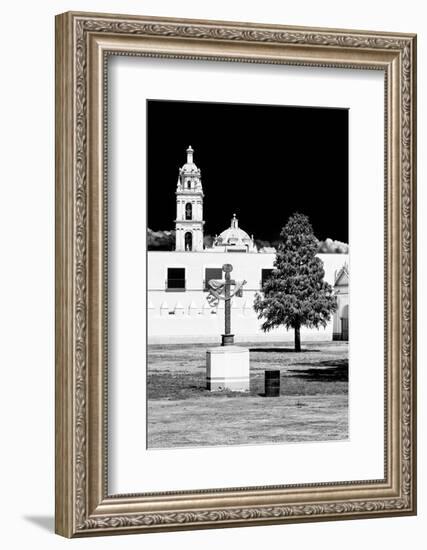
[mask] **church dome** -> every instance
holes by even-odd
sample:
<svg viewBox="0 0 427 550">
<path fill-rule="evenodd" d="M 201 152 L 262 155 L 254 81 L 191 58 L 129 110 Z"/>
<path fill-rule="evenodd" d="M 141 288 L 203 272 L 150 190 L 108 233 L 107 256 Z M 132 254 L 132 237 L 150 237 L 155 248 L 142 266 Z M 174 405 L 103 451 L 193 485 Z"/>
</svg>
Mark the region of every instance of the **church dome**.
<svg viewBox="0 0 427 550">
<path fill-rule="evenodd" d="M 256 248 L 252 238 L 243 230 L 238 226 L 238 220 L 234 214 L 231 222 L 231 226 L 222 232 L 216 239 L 214 246 L 222 246 L 239 249 L 243 249 L 250 252 L 256 251 Z"/>
<path fill-rule="evenodd" d="M 231 227 L 226 229 L 220 234 L 218 238 L 221 239 L 222 244 L 233 242 L 242 241 L 242 242 L 247 241 L 251 241 L 250 237 L 245 231 L 238 227 L 238 221 L 234 214 L 232 221 Z"/>
</svg>

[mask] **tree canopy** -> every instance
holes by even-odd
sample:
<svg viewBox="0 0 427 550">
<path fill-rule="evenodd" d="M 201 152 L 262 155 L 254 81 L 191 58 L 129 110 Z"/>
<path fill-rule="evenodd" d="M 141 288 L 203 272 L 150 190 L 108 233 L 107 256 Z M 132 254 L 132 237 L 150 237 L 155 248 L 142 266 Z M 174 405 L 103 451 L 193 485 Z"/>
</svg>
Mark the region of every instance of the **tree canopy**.
<svg viewBox="0 0 427 550">
<path fill-rule="evenodd" d="M 272 329 L 283 325 L 287 329 L 293 328 L 295 332 L 295 350 L 300 352 L 300 327 L 305 326 L 313 328 L 325 327 L 330 319 L 331 315 L 337 308 L 336 298 L 332 286 L 323 279 L 325 274 L 322 260 L 316 256 L 319 249 L 319 243 L 315 236 L 310 221 L 306 215 L 296 213 L 289 218 L 280 235 L 281 241 L 277 250 L 273 273 L 265 283 L 261 293 L 257 293 L 254 303 L 254 307 L 259 319 L 265 319 L 261 326 L 264 331 L 268 331 Z"/>
</svg>

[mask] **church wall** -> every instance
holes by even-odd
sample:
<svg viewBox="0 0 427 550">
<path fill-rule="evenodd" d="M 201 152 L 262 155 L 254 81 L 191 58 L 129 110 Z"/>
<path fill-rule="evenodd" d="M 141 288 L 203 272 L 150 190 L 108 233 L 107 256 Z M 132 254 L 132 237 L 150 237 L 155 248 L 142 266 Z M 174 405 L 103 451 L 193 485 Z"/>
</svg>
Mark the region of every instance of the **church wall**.
<svg viewBox="0 0 427 550">
<path fill-rule="evenodd" d="M 232 331 L 235 335 L 235 342 L 252 341 L 293 341 L 293 331 L 287 331 L 282 327 L 266 334 L 259 328 L 262 321 L 258 320 L 253 309 L 253 302 L 256 292 L 261 291 L 261 269 L 272 269 L 276 254 L 213 252 L 206 250 L 202 252 L 152 251 L 148 252 L 148 294 L 147 298 L 148 312 L 148 333 L 149 343 L 182 342 L 218 342 L 224 330 L 224 302 L 220 301 L 218 308 L 212 309 L 206 300 L 208 292 L 204 290 L 205 268 L 221 268 L 226 262 L 233 265 L 232 279 L 247 281 L 241 298 L 234 297 L 232 301 Z M 325 280 L 333 285 L 335 273 L 348 260 L 348 256 L 343 254 L 320 254 L 325 270 Z M 166 289 L 167 279 L 167 268 L 185 268 L 185 290 L 174 291 Z M 301 334 L 303 341 L 332 340 L 333 324 L 332 320 L 325 329 L 308 329 L 303 326 Z"/>
</svg>

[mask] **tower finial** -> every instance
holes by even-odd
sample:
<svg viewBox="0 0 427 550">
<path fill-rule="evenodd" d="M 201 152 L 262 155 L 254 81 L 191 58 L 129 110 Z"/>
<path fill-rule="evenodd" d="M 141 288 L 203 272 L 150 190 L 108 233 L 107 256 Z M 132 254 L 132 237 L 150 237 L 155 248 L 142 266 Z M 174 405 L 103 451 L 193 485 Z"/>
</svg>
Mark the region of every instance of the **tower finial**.
<svg viewBox="0 0 427 550">
<path fill-rule="evenodd" d="M 190 144 L 186 151 L 187 153 L 187 163 L 192 164 L 193 162 L 193 155 L 194 149 L 193 149 Z"/>
<path fill-rule="evenodd" d="M 231 227 L 234 228 L 238 228 L 238 220 L 235 213 L 234 212 L 233 217 L 231 223 Z"/>
</svg>

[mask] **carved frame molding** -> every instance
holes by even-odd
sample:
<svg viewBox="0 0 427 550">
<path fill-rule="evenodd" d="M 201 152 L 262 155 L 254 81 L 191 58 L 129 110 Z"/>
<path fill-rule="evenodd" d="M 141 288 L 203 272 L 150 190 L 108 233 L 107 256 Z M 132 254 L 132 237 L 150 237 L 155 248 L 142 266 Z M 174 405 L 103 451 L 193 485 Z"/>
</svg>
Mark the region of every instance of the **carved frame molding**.
<svg viewBox="0 0 427 550">
<path fill-rule="evenodd" d="M 416 294 L 415 189 L 416 35 L 323 29 L 313 29 L 242 23 L 185 20 L 69 12 L 56 17 L 56 411 L 56 532 L 66 537 L 153 531 L 415 514 L 416 510 L 415 336 Z M 105 134 L 106 60 L 109 55 L 130 55 L 256 63 L 280 63 L 322 67 L 368 68 L 385 72 L 386 254 L 386 417 L 385 479 L 360 482 L 313 484 L 295 486 L 261 487 L 127 495 L 108 495 L 106 477 L 106 353 L 105 222 L 106 138 Z"/>
</svg>

